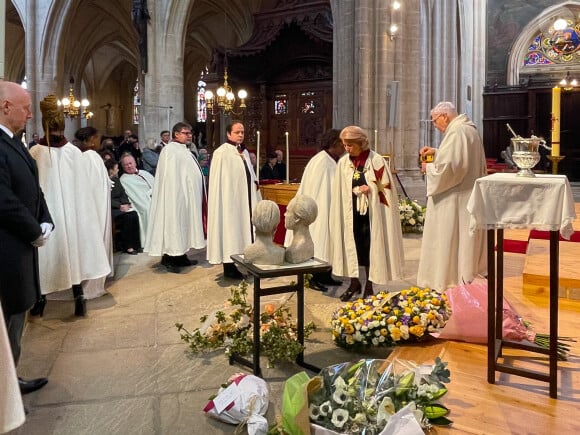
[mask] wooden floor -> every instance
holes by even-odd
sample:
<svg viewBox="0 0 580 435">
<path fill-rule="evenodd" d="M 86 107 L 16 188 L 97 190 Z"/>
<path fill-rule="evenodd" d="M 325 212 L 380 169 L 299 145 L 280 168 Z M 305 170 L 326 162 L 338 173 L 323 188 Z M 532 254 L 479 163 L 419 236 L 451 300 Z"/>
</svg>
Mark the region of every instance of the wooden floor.
<svg viewBox="0 0 580 435">
<path fill-rule="evenodd" d="M 440 402 L 452 410 L 449 418 L 455 422 L 451 428 L 434 428 L 430 434 L 580 434 L 580 343 L 572 343 L 573 347 L 568 361 L 559 363 L 558 378 L 558 399 L 551 399 L 548 394 L 548 383 L 497 372 L 495 384 L 487 384 L 487 351 L 485 345 L 479 345 L 447 341 L 428 345 L 397 348 L 389 357 L 413 360 L 419 363 L 431 363 L 437 355 L 449 363 L 451 378 L 448 393 Z M 543 296 L 527 296 L 522 293 L 522 277 L 525 255 L 507 253 L 505 257 L 505 297 L 525 320 L 532 322 L 537 332 L 547 332 L 549 323 L 547 298 Z M 559 335 L 580 338 L 580 302 L 563 299 L 559 305 Z M 504 353 L 509 360 L 513 356 L 524 356 L 513 360 L 520 366 L 548 372 L 548 364 L 546 356 L 507 349 Z"/>
</svg>

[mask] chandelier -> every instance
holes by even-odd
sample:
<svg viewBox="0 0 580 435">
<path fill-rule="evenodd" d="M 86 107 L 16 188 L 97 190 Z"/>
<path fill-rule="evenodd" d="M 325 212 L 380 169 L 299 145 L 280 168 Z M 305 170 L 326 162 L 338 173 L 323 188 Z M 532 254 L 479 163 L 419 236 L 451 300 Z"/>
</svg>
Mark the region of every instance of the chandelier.
<svg viewBox="0 0 580 435">
<path fill-rule="evenodd" d="M 74 80 L 71 76 L 70 81 L 69 93 L 68 97 L 65 97 L 58 101 L 58 106 L 62 109 L 64 116 L 69 118 L 74 119 L 80 116 L 90 120 L 93 116 L 93 112 L 89 111 L 88 107 L 90 104 L 89 100 L 85 98 L 81 99 L 80 101 L 75 98 L 73 90 Z"/>
<path fill-rule="evenodd" d="M 226 115 L 230 114 L 241 115 L 246 107 L 245 100 L 247 97 L 247 91 L 243 89 L 238 90 L 237 95 L 239 100 L 239 104 L 237 108 L 235 106 L 236 100 L 234 91 L 228 83 L 228 75 L 227 52 L 224 57 L 224 80 L 223 85 L 218 88 L 215 92 L 207 90 L 204 95 L 207 109 L 213 116 L 221 112 Z"/>
<path fill-rule="evenodd" d="M 571 77 L 570 72 L 568 71 L 565 78 L 564 78 L 559 82 L 559 86 L 566 91 L 570 91 L 573 88 L 578 86 L 578 82 L 577 79 Z"/>
</svg>

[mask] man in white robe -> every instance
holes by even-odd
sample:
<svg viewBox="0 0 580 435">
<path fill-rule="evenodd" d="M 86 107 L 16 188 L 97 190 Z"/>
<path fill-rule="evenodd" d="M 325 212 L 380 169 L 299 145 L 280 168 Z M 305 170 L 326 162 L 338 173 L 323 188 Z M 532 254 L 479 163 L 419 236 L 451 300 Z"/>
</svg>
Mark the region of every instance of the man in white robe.
<svg viewBox="0 0 580 435">
<path fill-rule="evenodd" d="M 198 264 L 196 260 L 190 260 L 186 254 L 190 249 L 203 249 L 206 245 L 203 221 L 203 210 L 206 199 L 204 195 L 205 191 L 203 175 L 197 161 L 186 145 L 191 140 L 192 130 L 190 125 L 180 122 L 175 125 L 172 130 L 173 139 L 161 152 L 157 169 L 148 223 L 145 250 L 151 256 L 163 256 L 161 263 L 171 272 L 179 273 L 182 267 Z"/>
<path fill-rule="evenodd" d="M 332 128 L 326 132 L 322 139 L 322 150 L 313 157 L 305 167 L 297 194 L 306 195 L 314 199 L 318 207 L 318 214 L 316 219 L 309 228 L 314 245 L 314 257 L 324 261 L 330 262 L 330 242 L 331 238 L 329 224 L 332 182 L 336 171 L 337 161 L 344 152 L 344 147 L 339 137 L 340 131 Z M 327 291 L 326 285 L 341 285 L 340 281 L 334 280 L 329 272 L 314 274 L 310 281 L 310 287 L 316 290 Z M 290 246 L 293 236 L 293 230 L 286 230 L 284 246 Z"/>
<path fill-rule="evenodd" d="M 244 126 L 239 122 L 234 122 L 226 127 L 227 141 L 217 148 L 213 154 L 209 177 L 210 188 L 208 214 L 208 238 L 207 259 L 212 264 L 223 264 L 224 276 L 233 279 L 240 279 L 244 277 L 236 268 L 230 256 L 243 253 L 245 247 L 253 243 L 253 230 L 251 220 L 251 212 L 257 203 L 258 187 L 247 164 L 245 162 L 245 155 L 237 150 L 244 138 Z"/>
<path fill-rule="evenodd" d="M 119 179 L 133 207 L 136 211 L 139 217 L 140 231 L 140 235 L 142 247 L 146 245 L 146 236 L 148 224 L 148 218 L 155 179 L 148 171 L 138 169 L 134 158 L 131 154 L 127 154 L 121 157 L 120 164 L 124 173 Z"/>
<path fill-rule="evenodd" d="M 431 110 L 431 118 L 435 127 L 445 135 L 438 149 L 427 147 L 421 148 L 421 155 L 434 155 L 433 163 L 422 163 L 422 168 L 427 180 L 427 208 L 417 280 L 418 286 L 432 288 L 442 292 L 447 288 L 465 282 L 471 282 L 476 275 L 486 272 L 486 257 L 485 230 L 479 230 L 474 234 L 470 234 L 469 229 L 470 216 L 466 206 L 476 179 L 486 175 L 486 163 L 482 141 L 473 122 L 464 114 L 459 115 L 451 102 L 441 102 Z"/>
</svg>

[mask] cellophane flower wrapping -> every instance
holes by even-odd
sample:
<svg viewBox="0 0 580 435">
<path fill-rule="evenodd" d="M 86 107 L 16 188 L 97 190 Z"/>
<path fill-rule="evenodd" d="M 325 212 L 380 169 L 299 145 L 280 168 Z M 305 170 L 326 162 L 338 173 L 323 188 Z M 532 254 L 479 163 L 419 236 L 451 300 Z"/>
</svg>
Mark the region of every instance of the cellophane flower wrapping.
<svg viewBox="0 0 580 435">
<path fill-rule="evenodd" d="M 432 335 L 438 338 L 483 344 L 487 342 L 488 302 L 488 286 L 487 279 L 478 277 L 468 284 L 463 284 L 447 289 L 445 292 L 453 313 L 444 328 L 440 331 L 434 332 Z M 517 341 L 528 340 L 533 342 L 535 338 L 535 333 L 527 327 L 523 320 L 509 302 L 504 297 L 503 302 L 503 338 Z"/>
<path fill-rule="evenodd" d="M 266 381 L 254 375 L 236 374 L 229 379 L 226 385 L 222 386 L 218 391 L 216 397 L 226 389 L 232 383 L 237 385 L 237 394 L 234 400 L 220 414 L 217 410 L 213 399 L 209 401 L 203 411 L 209 416 L 230 424 L 247 424 L 249 435 L 265 435 L 268 430 L 268 423 L 264 416 L 267 412 L 269 401 L 269 390 Z"/>
<path fill-rule="evenodd" d="M 424 411 L 433 412 L 429 405 L 437 405 L 438 417 L 446 415 L 448 411 L 445 407 L 433 403 L 447 392 L 443 382 L 449 382 L 449 372 L 446 368 L 446 364 L 437 359 L 435 366 L 419 366 L 409 361 L 398 360 L 387 365 L 384 360 L 367 359 L 354 363 L 343 363 L 325 368 L 308 383 L 309 410 L 312 434 L 339 433 L 362 435 L 383 435 L 393 433 L 388 424 L 395 415 L 408 405 L 413 404 L 392 421 L 391 426 L 409 428 L 408 434 L 422 434 L 421 425 L 428 426 L 428 419 L 435 415 L 427 415 Z M 413 414 L 417 424 L 406 425 L 399 420 L 410 410 Z"/>
</svg>

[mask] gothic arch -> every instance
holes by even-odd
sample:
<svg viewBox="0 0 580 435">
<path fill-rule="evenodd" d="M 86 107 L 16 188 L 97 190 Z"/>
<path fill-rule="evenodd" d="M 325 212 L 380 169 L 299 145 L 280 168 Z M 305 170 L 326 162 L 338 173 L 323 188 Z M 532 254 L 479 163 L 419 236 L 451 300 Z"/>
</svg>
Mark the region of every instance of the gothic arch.
<svg viewBox="0 0 580 435">
<path fill-rule="evenodd" d="M 519 85 L 520 80 L 520 76 L 523 72 L 523 60 L 529 46 L 530 42 L 537 34 L 539 30 L 544 23 L 557 16 L 565 8 L 572 10 L 577 17 L 580 10 L 580 1 L 567 1 L 546 9 L 523 28 L 519 36 L 513 45 L 508 59 L 507 78 L 507 84 L 513 86 Z M 580 64 L 574 65 L 558 65 L 541 68 L 547 72 L 561 74 L 569 70 L 580 71 Z M 539 71 L 535 70 L 529 73 L 536 73 Z"/>
</svg>

